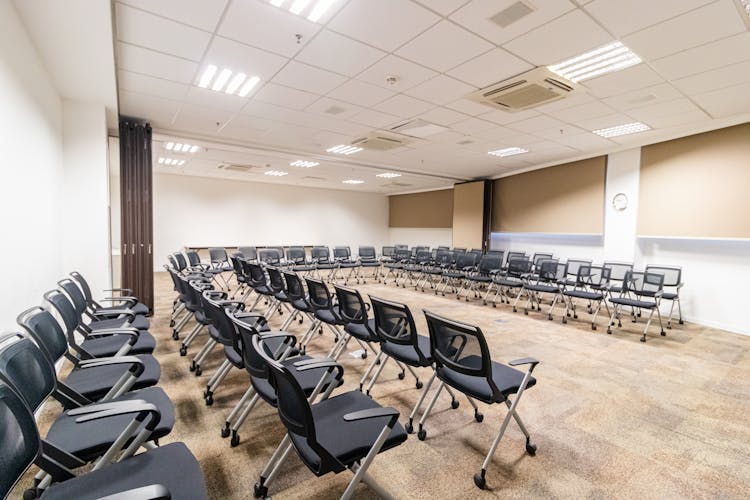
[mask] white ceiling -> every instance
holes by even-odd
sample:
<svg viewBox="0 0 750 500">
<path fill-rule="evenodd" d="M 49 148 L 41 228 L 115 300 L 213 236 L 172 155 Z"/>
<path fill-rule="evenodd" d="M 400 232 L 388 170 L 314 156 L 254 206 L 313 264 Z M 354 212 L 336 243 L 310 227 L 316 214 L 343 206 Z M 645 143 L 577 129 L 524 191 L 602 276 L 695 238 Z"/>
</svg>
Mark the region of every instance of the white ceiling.
<svg viewBox="0 0 750 500">
<path fill-rule="evenodd" d="M 750 26 L 733 0 L 527 0 L 535 12 L 504 28 L 488 20 L 516 0 L 337 0 L 318 24 L 258 0 L 116 0 L 114 6 L 120 113 L 149 120 L 161 139 L 186 138 L 207 148 L 181 167 L 158 167 L 162 171 L 391 193 L 445 186 L 456 180 L 491 177 L 641 145 L 750 120 Z M 470 92 L 538 66 L 555 63 L 618 39 L 644 59 L 642 64 L 583 82 L 586 92 L 518 114 L 495 110 L 463 98 Z M 449 128 L 443 132 L 390 151 L 367 151 L 340 158 L 325 150 L 416 117 Z M 261 77 L 261 82 L 246 99 L 196 87 L 197 79 L 208 63 Z M 258 174 L 227 174 L 216 166 L 225 161 L 286 170 L 290 174 L 276 179 Z M 654 130 L 609 140 L 595 135 L 590 131 L 635 121 L 645 122 Z M 514 146 L 530 150 L 527 154 L 501 159 L 486 152 Z M 373 176 L 384 170 L 405 171 L 402 187 Z M 322 164 L 309 170 L 287 166 L 293 159 L 314 159 Z M 367 181 L 351 187 L 340 182 L 352 177 Z M 399 78 L 393 85 L 385 81 L 390 75 Z M 338 114 L 326 113 L 334 106 Z"/>
</svg>

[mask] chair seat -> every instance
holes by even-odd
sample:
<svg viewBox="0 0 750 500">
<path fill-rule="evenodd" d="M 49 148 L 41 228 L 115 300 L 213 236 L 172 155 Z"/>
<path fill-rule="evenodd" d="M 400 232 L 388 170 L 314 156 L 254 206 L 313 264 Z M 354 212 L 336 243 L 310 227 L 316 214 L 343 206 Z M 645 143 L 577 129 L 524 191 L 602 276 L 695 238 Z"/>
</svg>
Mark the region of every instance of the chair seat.
<svg viewBox="0 0 750 500">
<path fill-rule="evenodd" d="M 402 268 L 406 271 L 411 272 L 421 272 L 422 270 L 422 266 L 420 265 L 406 265 Z"/>
<path fill-rule="evenodd" d="M 266 285 L 261 285 L 253 287 L 254 291 L 262 295 L 266 295 L 270 296 L 273 295 L 273 291 Z"/>
<path fill-rule="evenodd" d="M 678 294 L 676 293 L 668 292 L 664 292 L 662 295 L 662 299 L 671 300 L 678 298 Z"/>
<path fill-rule="evenodd" d="M 94 367 L 86 369 L 74 369 L 65 380 L 65 384 L 69 386 L 89 399 L 95 401 L 101 399 L 111 389 L 124 373 L 129 370 L 130 364 Z M 157 360 L 151 355 L 138 355 L 144 361 L 144 371 L 136 381 L 131 390 L 140 389 L 156 385 L 160 377 L 160 366 Z"/>
<path fill-rule="evenodd" d="M 135 414 L 120 415 L 94 420 L 80 424 L 75 422 L 78 416 L 72 416 L 64 413 L 54 421 L 46 436 L 45 440 L 53 444 L 87 462 L 101 456 L 117 438 L 122 431 L 134 418 Z M 137 391 L 129 392 L 113 400 L 117 402 L 122 401 L 143 400 L 154 405 L 159 410 L 161 417 L 151 438 L 158 439 L 163 437 L 171 432 L 175 421 L 174 406 L 164 390 L 155 386 Z"/>
<path fill-rule="evenodd" d="M 315 311 L 315 316 L 319 319 L 325 323 L 333 325 L 343 325 L 344 323 L 340 318 L 335 317 L 331 311 L 327 309 L 320 309 Z"/>
<path fill-rule="evenodd" d="M 306 301 L 302 299 L 299 299 L 292 301 L 292 306 L 297 310 L 304 312 L 313 312 L 312 308 L 308 305 Z"/>
<path fill-rule="evenodd" d="M 443 367 L 437 369 L 437 376 L 448 385 L 485 403 L 489 404 L 503 402 L 508 396 L 517 392 L 524 377 L 524 373 L 509 366 L 492 361 L 492 381 L 500 392 L 501 398 L 496 400 L 486 377 L 466 375 Z M 480 356 L 473 355 L 462 359 L 461 364 L 479 368 L 482 362 Z M 536 382 L 535 377 L 530 377 L 527 388 L 534 386 Z"/>
<path fill-rule="evenodd" d="M 515 280 L 503 278 L 499 278 L 501 279 L 496 279 L 494 280 L 496 284 L 502 287 L 513 288 L 517 288 L 523 286 L 523 283 L 519 280 Z"/>
<path fill-rule="evenodd" d="M 388 262 L 383 264 L 385 268 L 392 269 L 402 269 L 403 267 L 403 265 L 399 263 L 392 263 Z"/>
<path fill-rule="evenodd" d="M 360 265 L 355 262 L 339 262 L 339 266 L 342 268 L 352 268 L 357 267 Z"/>
<path fill-rule="evenodd" d="M 63 482 L 54 484 L 45 491 L 44 497 L 48 499 L 64 499 L 91 500 L 135 488 L 156 484 L 161 484 L 168 489 L 173 499 L 183 499 L 200 500 L 208 497 L 200 465 L 184 443 L 171 443 L 113 464 L 108 465 L 103 468 Z"/>
<path fill-rule="evenodd" d="M 478 282 L 487 283 L 492 281 L 492 277 L 487 275 L 475 275 L 471 276 L 466 276 L 467 280 Z"/>
<path fill-rule="evenodd" d="M 227 344 L 224 348 L 224 352 L 227 359 L 236 367 L 241 369 L 244 368 L 244 362 L 241 354 L 236 351 L 233 346 Z"/>
<path fill-rule="evenodd" d="M 282 291 L 284 290 L 274 293 L 274 297 L 279 300 L 283 302 L 290 302 L 290 301 L 286 293 L 286 292 Z"/>
<path fill-rule="evenodd" d="M 138 302 L 131 306 L 127 307 L 133 314 L 138 315 L 148 315 L 149 311 L 148 307 L 144 304 Z M 121 309 L 121 307 L 115 306 L 106 306 L 104 307 L 100 307 L 95 310 L 101 313 L 101 312 L 105 313 L 109 310 Z"/>
<path fill-rule="evenodd" d="M 373 332 L 375 331 L 375 323 L 374 319 L 369 319 L 367 325 L 359 323 L 348 323 L 343 330 L 358 339 L 367 342 L 378 342 L 378 339 Z"/>
<path fill-rule="evenodd" d="M 434 275 L 439 275 L 443 274 L 443 269 L 439 268 L 428 268 L 423 270 L 423 272 L 427 274 Z"/>
<path fill-rule="evenodd" d="M 336 267 L 336 265 L 331 263 L 319 263 L 315 265 L 317 269 L 328 270 L 332 269 Z"/>
<path fill-rule="evenodd" d="M 613 297 L 609 299 L 611 303 L 621 305 L 644 309 L 652 309 L 656 307 L 656 303 L 651 301 L 646 301 L 628 298 L 626 297 Z"/>
<path fill-rule="evenodd" d="M 403 345 L 390 342 L 382 342 L 381 349 L 385 354 L 411 366 L 430 366 L 432 363 L 431 350 L 429 338 L 418 334 L 418 346 L 426 360 L 427 364 L 421 364 L 419 356 L 415 348 L 411 345 Z"/>
<path fill-rule="evenodd" d="M 315 267 L 310 265 L 296 265 L 291 268 L 295 272 L 307 272 L 311 271 L 315 269 Z"/>
<path fill-rule="evenodd" d="M 373 418 L 353 421 L 344 421 L 344 415 L 361 410 L 374 409 L 381 407 L 375 401 L 358 391 L 351 391 L 328 399 L 312 406 L 312 413 L 316 431 L 316 442 L 345 465 L 350 465 L 366 456 L 382 430 L 389 421 L 390 417 Z M 321 460 L 317 453 L 307 444 L 306 438 L 290 433 L 290 437 L 298 454 L 305 464 L 318 476 L 331 471 L 321 469 Z M 399 445 L 407 440 L 407 435 L 402 425 L 397 422 L 382 447 L 381 452 Z"/>
<path fill-rule="evenodd" d="M 115 355 L 123 345 L 127 343 L 131 337 L 127 335 L 114 335 L 106 337 L 86 340 L 79 345 L 94 357 L 106 357 Z M 156 344 L 155 338 L 148 332 L 142 331 L 135 344 L 130 349 L 127 354 L 131 355 L 140 354 L 149 354 L 153 352 Z"/>
<path fill-rule="evenodd" d="M 110 329 L 126 327 L 131 327 L 140 330 L 148 330 L 150 326 L 150 322 L 148 318 L 143 316 L 135 316 L 132 321 L 128 324 L 128 318 L 119 318 L 103 319 L 98 321 L 92 322 L 86 325 L 94 331 L 105 329 Z"/>
<path fill-rule="evenodd" d="M 567 290 L 562 293 L 566 296 L 583 299 L 595 301 L 599 301 L 604 298 L 603 294 L 599 292 L 593 292 L 581 290 Z"/>
<path fill-rule="evenodd" d="M 328 368 L 320 368 L 302 371 L 297 371 L 294 367 L 294 363 L 305 360 L 314 359 L 309 356 L 291 356 L 281 363 L 289 369 L 307 397 L 311 394 Z M 260 396 L 271 405 L 277 407 L 277 398 L 275 389 L 270 384 L 268 380 L 256 377 L 251 377 L 251 383 Z M 343 378 L 337 382 L 336 388 L 343 384 Z M 270 349 L 274 350 L 272 343 L 267 345 Z M 325 391 L 329 384 L 326 384 L 322 390 Z"/>
<path fill-rule="evenodd" d="M 442 273 L 445 277 L 452 279 L 460 279 L 466 277 L 466 275 L 464 272 L 454 271 L 450 271 Z"/>
<path fill-rule="evenodd" d="M 381 264 L 379 262 L 373 261 L 363 261 L 359 264 L 363 267 L 380 267 Z"/>
<path fill-rule="evenodd" d="M 559 289 L 557 286 L 544 284 L 524 284 L 524 288 L 528 290 L 537 292 L 542 293 L 558 293 Z"/>
</svg>

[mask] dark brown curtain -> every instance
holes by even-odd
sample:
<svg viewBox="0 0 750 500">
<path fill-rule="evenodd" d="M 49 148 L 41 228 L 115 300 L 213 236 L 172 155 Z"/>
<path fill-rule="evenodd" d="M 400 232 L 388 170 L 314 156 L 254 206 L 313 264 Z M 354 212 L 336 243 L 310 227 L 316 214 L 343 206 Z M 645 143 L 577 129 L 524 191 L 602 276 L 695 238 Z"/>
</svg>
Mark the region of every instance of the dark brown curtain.
<svg viewBox="0 0 750 500">
<path fill-rule="evenodd" d="M 152 191 L 152 131 L 150 125 L 122 118 L 119 125 L 121 208 L 122 272 L 122 287 L 132 289 L 134 295 L 152 311 L 154 303 L 153 290 L 153 250 Z"/>
</svg>

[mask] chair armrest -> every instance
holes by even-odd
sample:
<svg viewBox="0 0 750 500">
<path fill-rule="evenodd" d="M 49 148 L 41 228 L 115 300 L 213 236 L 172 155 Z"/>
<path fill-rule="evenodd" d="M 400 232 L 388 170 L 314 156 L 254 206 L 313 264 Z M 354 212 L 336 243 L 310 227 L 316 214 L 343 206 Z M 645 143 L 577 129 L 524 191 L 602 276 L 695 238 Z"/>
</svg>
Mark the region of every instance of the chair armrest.
<svg viewBox="0 0 750 500">
<path fill-rule="evenodd" d="M 133 327 L 122 327 L 118 328 L 114 328 L 98 329 L 90 333 L 86 333 L 87 338 L 93 334 L 91 333 L 100 334 L 105 334 L 110 335 L 123 333 L 127 332 L 128 333 L 134 333 L 140 335 L 140 330 Z"/>
<path fill-rule="evenodd" d="M 302 360 L 294 362 L 292 366 L 299 367 L 311 364 L 315 364 L 324 362 L 335 363 L 335 360 L 331 358 L 309 358 L 311 359 Z"/>
<path fill-rule="evenodd" d="M 537 364 L 541 363 L 534 358 L 526 357 L 528 358 L 522 358 L 510 361 L 508 364 L 510 366 L 531 365 L 529 371 L 533 371 Z"/>
<path fill-rule="evenodd" d="M 171 494 L 165 486 L 160 484 L 153 484 L 146 486 L 127 490 L 103 497 L 100 497 L 96 500 L 171 500 Z"/>
<path fill-rule="evenodd" d="M 134 312 L 128 308 L 123 308 L 119 309 L 112 309 L 104 311 L 95 310 L 91 312 L 92 316 L 97 316 L 95 317 L 104 316 L 124 315 L 129 316 L 135 316 Z"/>
<path fill-rule="evenodd" d="M 315 363 L 311 363 L 301 366 L 295 368 L 298 372 L 304 371 L 321 368 L 330 368 L 337 367 L 343 373 L 343 367 L 334 361 L 319 361 Z"/>
<path fill-rule="evenodd" d="M 372 408 L 348 413 L 343 416 L 344 420 L 349 422 L 373 418 L 388 417 L 397 417 L 400 415 L 399 411 L 391 407 L 381 407 L 377 408 Z"/>
<path fill-rule="evenodd" d="M 121 330 L 113 330 L 111 331 L 97 331 L 85 334 L 87 338 L 92 339 L 108 337 L 116 335 L 126 335 L 131 337 L 138 338 L 139 336 L 139 331 Z"/>
<path fill-rule="evenodd" d="M 287 333 L 269 333 L 265 334 L 263 333 L 259 333 L 260 338 L 263 340 L 278 338 L 292 339 L 292 345 L 296 344 L 296 338 L 293 334 Z"/>
<path fill-rule="evenodd" d="M 113 288 L 111 289 L 104 289 L 103 292 L 126 292 L 131 295 L 132 295 L 133 291 L 132 289 L 126 288 Z"/>
<path fill-rule="evenodd" d="M 145 419 L 146 414 L 153 414 L 157 421 L 161 419 L 161 414 L 156 406 L 150 403 L 144 403 L 136 406 L 113 408 L 97 412 L 92 412 L 76 418 L 76 423 L 82 423 L 109 417 L 135 413 L 140 414 L 144 414 L 142 418 Z M 156 424 L 148 424 L 153 427 Z"/>
<path fill-rule="evenodd" d="M 253 312 L 240 312 L 238 313 L 234 313 L 234 317 L 238 319 L 252 318 L 256 318 L 258 324 L 262 324 L 263 325 L 267 324 L 267 319 L 262 314 Z"/>
<path fill-rule="evenodd" d="M 662 290 L 655 292 L 653 296 L 655 298 L 661 298 L 661 297 L 663 294 L 663 290 Z"/>
<path fill-rule="evenodd" d="M 115 409 L 119 409 L 136 407 L 148 403 L 144 400 L 140 399 L 134 399 L 134 400 L 97 403 L 90 404 L 69 410 L 65 413 L 70 416 L 75 416 L 82 415 Z"/>
<path fill-rule="evenodd" d="M 77 365 L 77 368 L 84 369 L 105 366 L 110 366 L 124 364 L 129 364 L 135 366 L 139 366 L 141 370 L 145 369 L 145 365 L 142 359 L 135 356 L 121 356 L 117 357 L 97 358 L 92 359 L 80 360 Z"/>
<path fill-rule="evenodd" d="M 118 302 L 124 302 L 128 304 L 134 304 L 138 302 L 137 298 L 129 296 L 124 296 L 120 297 L 114 296 L 116 297 L 105 297 L 98 300 L 101 302 L 109 302 L 113 303 Z"/>
<path fill-rule="evenodd" d="M 218 302 L 221 306 L 225 306 L 232 305 L 236 306 L 238 309 L 243 310 L 246 305 L 245 303 L 241 301 L 231 300 L 222 300 Z"/>
<path fill-rule="evenodd" d="M 677 291 L 678 290 L 684 286 L 684 283 L 680 282 L 682 283 L 678 283 L 678 285 L 676 287 Z"/>
</svg>

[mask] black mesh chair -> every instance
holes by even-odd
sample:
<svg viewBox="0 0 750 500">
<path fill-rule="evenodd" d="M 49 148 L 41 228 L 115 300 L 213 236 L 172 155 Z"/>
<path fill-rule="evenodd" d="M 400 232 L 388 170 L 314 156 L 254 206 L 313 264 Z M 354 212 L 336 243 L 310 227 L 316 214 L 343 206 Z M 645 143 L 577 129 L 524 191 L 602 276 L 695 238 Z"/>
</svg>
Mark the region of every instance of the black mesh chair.
<svg viewBox="0 0 750 500">
<path fill-rule="evenodd" d="M 221 279 L 226 289 L 229 290 L 229 284 L 233 275 L 232 273 L 228 279 L 224 278 L 224 273 L 231 273 L 233 269 L 231 263 L 229 262 L 228 255 L 225 248 L 219 247 L 211 247 L 208 249 L 210 262 L 210 272 Z"/>
<path fill-rule="evenodd" d="M 402 270 L 401 285 L 403 288 L 407 288 L 407 281 L 409 286 L 415 286 L 415 290 L 418 289 L 418 286 L 423 277 L 423 269 L 430 264 L 432 257 L 429 247 L 420 246 L 413 249 L 413 253 L 409 260 L 404 265 Z"/>
<path fill-rule="evenodd" d="M 382 497 L 391 497 L 366 472 L 377 454 L 400 445 L 408 436 L 398 421 L 399 412 L 392 408 L 384 408 L 358 391 L 352 391 L 334 396 L 311 405 L 303 389 L 288 367 L 278 362 L 264 352 L 261 341 L 257 336 L 254 340 L 258 352 L 264 355 L 267 365 L 270 369 L 270 381 L 278 396 L 278 411 L 282 422 L 287 429 L 289 441 L 305 465 L 317 476 L 351 470 L 354 476 L 340 498 L 346 500 L 351 498 L 359 482 L 363 481 Z M 257 487 L 267 487 L 267 483 L 256 485 L 256 496 L 262 496 L 266 491 L 258 491 Z M 305 367 L 317 367 L 316 363 Z"/>
<path fill-rule="evenodd" d="M 257 250 L 255 246 L 238 246 L 238 253 L 241 254 L 241 258 L 245 259 L 249 261 L 257 261 Z"/>
<path fill-rule="evenodd" d="M 620 308 L 626 306 L 630 308 L 632 321 L 637 322 L 635 310 L 648 310 L 650 313 L 641 338 L 641 342 L 646 342 L 646 336 L 655 311 L 658 317 L 661 337 L 666 335 L 662 322 L 659 307 L 663 289 L 664 275 L 657 273 L 628 271 L 622 283 L 622 289 L 619 296 L 610 296 L 609 301 L 613 306 L 608 326 L 607 333 L 611 334 L 615 319 L 617 318 L 619 327 L 623 326 L 619 317 Z"/>
<path fill-rule="evenodd" d="M 35 307 L 21 313 L 17 318 L 18 322 L 54 364 L 64 358 L 74 365 L 63 384 L 90 401 L 106 401 L 122 395 L 129 391 L 155 386 L 159 380 L 161 372 L 159 363 L 150 355 L 112 357 L 80 359 L 70 353 L 66 337 L 58 322 L 50 312 L 40 307 Z"/>
<path fill-rule="evenodd" d="M 511 260 L 516 259 L 529 259 L 525 252 L 519 251 L 508 251 L 506 255 L 506 261 L 503 269 L 505 272 L 510 265 Z"/>
<path fill-rule="evenodd" d="M 427 284 L 430 289 L 434 289 L 436 285 L 440 282 L 443 272 L 454 262 L 454 254 L 448 248 L 438 248 L 429 263 L 423 266 L 422 271 L 422 279 L 416 283 L 415 289 L 420 289 L 423 293 Z"/>
<path fill-rule="evenodd" d="M 303 246 L 290 246 L 286 252 L 286 260 L 292 271 L 296 273 L 309 273 L 315 270 L 313 265 L 307 261 L 306 252 Z"/>
<path fill-rule="evenodd" d="M 608 268 L 593 266 L 589 264 L 582 264 L 577 267 L 576 278 L 571 286 L 567 280 L 562 293 L 565 304 L 565 313 L 562 318 L 562 324 L 567 323 L 567 318 L 573 317 L 574 320 L 578 318 L 576 299 L 585 300 L 588 305 L 588 311 L 593 314 L 591 325 L 592 330 L 597 330 L 596 320 L 603 303 L 608 312 L 607 317 L 610 317 L 609 308 L 606 300 L 606 292 L 609 280 L 610 271 Z M 597 304 L 595 308 L 591 307 L 593 303 Z"/>
<path fill-rule="evenodd" d="M 33 341 L 18 334 L 0 335 L 0 380 L 15 390 L 32 412 L 37 412 L 51 396 L 60 402 L 66 410 L 85 408 L 93 403 L 69 388 L 59 389 L 54 366 L 49 359 Z M 109 416 L 95 420 L 78 422 L 76 417 L 66 411 L 56 416 L 45 437 L 45 446 L 70 460 L 72 466 L 79 467 L 87 463 L 102 460 L 105 465 L 111 458 L 111 446 L 119 440 L 127 438 L 125 444 L 129 444 L 143 426 L 142 422 L 135 421 L 136 416 L 128 412 L 120 413 L 114 412 Z M 146 449 L 154 449 L 154 442 L 170 433 L 174 425 L 174 409 L 170 400 L 161 388 L 153 387 L 128 393 L 110 400 L 111 404 L 125 407 L 142 403 L 150 404 L 160 414 L 160 418 L 150 433 L 149 439 L 141 445 Z M 35 489 L 48 481 L 40 475 L 35 478 Z M 38 492 L 33 489 L 26 492 L 25 497 Z"/>
<path fill-rule="evenodd" d="M 480 287 L 485 286 L 487 289 L 484 296 L 484 302 L 486 305 L 486 299 L 489 292 L 489 287 L 495 275 L 502 270 L 503 256 L 503 252 L 488 253 L 482 256 L 476 268 L 476 272 L 469 272 L 465 278 L 469 285 L 466 289 L 465 294 L 465 300 L 469 302 L 469 295 L 473 294 L 475 299 L 479 298 L 480 294 Z M 460 298 L 460 294 L 457 298 Z"/>
<path fill-rule="evenodd" d="M 330 249 L 326 246 L 314 246 L 311 250 L 311 262 L 315 269 L 314 270 L 313 275 L 319 279 L 324 279 L 320 271 L 329 271 L 325 278 L 326 279 L 330 279 L 334 270 L 335 270 L 337 266 L 330 258 Z"/>
<path fill-rule="evenodd" d="M 567 274 L 564 285 L 574 287 L 579 284 L 578 277 L 578 272 L 581 266 L 592 266 L 592 260 L 584 259 L 567 259 Z"/>
<path fill-rule="evenodd" d="M 633 271 L 633 263 L 605 261 L 601 266 L 610 270 L 610 282 L 608 288 L 609 294 L 618 294 L 622 292 L 622 284 L 628 272 Z"/>
<path fill-rule="evenodd" d="M 382 284 L 387 284 L 389 276 L 393 278 L 395 283 L 398 284 L 398 281 L 402 273 L 403 267 L 410 258 L 411 254 L 408 248 L 404 245 L 397 245 L 394 250 L 393 256 L 392 256 L 390 261 L 383 261 L 383 268 L 385 272 L 382 279 Z"/>
<path fill-rule="evenodd" d="M 671 302 L 669 314 L 667 322 L 667 328 L 671 330 L 675 303 L 677 304 L 678 312 L 678 321 L 680 325 L 684 323 L 682 316 L 679 293 L 684 284 L 682 281 L 682 272 L 681 267 L 671 266 L 647 265 L 645 271 L 648 273 L 656 273 L 664 275 L 663 287 L 665 288 L 661 296 L 661 300 L 667 300 Z"/>
<path fill-rule="evenodd" d="M 273 310 L 277 307 L 277 300 L 274 293 L 269 284 L 267 276 L 263 266 L 260 264 L 245 262 L 242 266 L 246 266 L 250 279 L 249 284 L 258 295 L 250 310 L 253 310 L 260 299 L 266 299 L 268 306 L 262 315 L 267 318 Z M 273 255 L 277 254 L 274 250 Z"/>
<path fill-rule="evenodd" d="M 258 250 L 258 263 L 268 266 L 280 266 L 282 262 L 283 253 L 277 248 L 273 247 L 267 247 L 262 249 Z"/>
<path fill-rule="evenodd" d="M 306 280 L 309 296 L 308 301 L 314 311 L 314 316 L 327 326 L 334 335 L 335 342 L 327 357 L 337 360 L 346 349 L 349 342 L 353 337 L 346 332 L 342 332 L 341 327 L 345 326 L 346 322 L 341 316 L 339 306 L 334 300 L 328 288 L 322 280 L 307 278 Z M 358 338 L 354 337 L 356 342 L 360 344 L 361 348 L 367 349 Z M 305 344 L 302 349 L 306 348 Z"/>
<path fill-rule="evenodd" d="M 495 293 L 492 300 L 493 307 L 496 307 L 498 296 L 502 303 L 510 304 L 511 299 L 517 300 L 521 293 L 524 283 L 523 278 L 531 272 L 532 263 L 527 256 L 511 258 L 505 271 L 495 275 L 486 295 L 488 296 L 490 291 L 494 289 Z M 518 292 L 512 293 L 515 289 Z"/>
<path fill-rule="evenodd" d="M 354 277 L 356 270 L 359 266 L 358 262 L 352 259 L 350 247 L 346 246 L 337 246 L 333 248 L 333 259 L 336 266 L 331 274 L 330 281 L 332 283 L 337 282 L 340 278 L 339 273 L 341 272 L 345 285 Z M 348 270 L 348 273 L 344 274 L 343 270 Z"/>
<path fill-rule="evenodd" d="M 321 327 L 321 322 L 314 314 L 314 310 L 309 301 L 309 297 L 300 278 L 296 273 L 287 271 L 281 271 L 286 284 L 286 292 L 292 306 L 302 317 L 299 324 L 302 324 L 305 316 L 310 321 L 310 325 L 306 331 L 300 338 L 299 342 L 302 347 L 302 354 L 305 354 L 305 347 L 317 329 Z"/>
<path fill-rule="evenodd" d="M 395 254 L 395 246 L 383 246 L 381 249 L 380 263 L 391 262 L 394 260 Z"/>
<path fill-rule="evenodd" d="M 435 288 L 436 296 L 440 291 L 444 297 L 450 286 L 450 293 L 456 293 L 460 299 L 460 291 L 465 287 L 464 280 L 467 274 L 475 270 L 478 259 L 477 254 L 472 252 L 457 252 L 455 263 L 450 267 L 444 270 L 441 276 L 441 280 Z"/>
<path fill-rule="evenodd" d="M 366 269 L 374 269 L 375 271 L 371 273 L 371 277 L 377 281 L 381 264 L 377 257 L 375 247 L 371 246 L 360 246 L 358 250 L 358 255 L 359 265 L 356 269 L 355 274 L 356 283 L 359 284 L 360 280 L 364 283 L 366 283 L 367 275 L 365 272 Z"/>
<path fill-rule="evenodd" d="M 192 313 L 192 317 L 195 321 L 195 325 L 185 337 L 182 342 L 179 350 L 180 356 L 186 356 L 189 347 L 202 333 L 210 323 L 210 319 L 205 314 L 201 297 L 204 291 L 209 290 L 215 290 L 212 284 L 203 280 L 191 280 L 185 283 L 185 289 L 186 293 L 189 298 L 186 307 Z M 191 370 L 195 370 L 195 366 L 191 364 Z"/>
<path fill-rule="evenodd" d="M 537 272 L 541 262 L 549 260 L 553 260 L 553 254 L 549 253 L 534 253 L 532 259 L 532 272 Z"/>
<path fill-rule="evenodd" d="M 528 315 L 529 307 L 533 310 L 541 311 L 542 301 L 542 295 L 552 295 L 552 300 L 547 315 L 549 320 L 553 320 L 553 315 L 554 307 L 560 299 L 566 276 L 567 276 L 566 267 L 564 263 L 560 263 L 557 259 L 540 259 L 535 266 L 535 272 L 528 274 L 523 277 L 524 283 L 521 292 L 519 292 L 513 305 L 513 312 L 517 311 L 516 305 L 522 293 L 526 293 L 527 299 L 524 308 L 524 314 Z"/>
<path fill-rule="evenodd" d="M 0 497 L 5 498 L 31 465 L 35 464 L 50 475 L 51 480 L 55 483 L 45 489 L 42 498 L 48 499 L 143 498 L 189 498 L 198 500 L 208 498 L 199 463 L 183 443 L 172 443 L 136 456 L 130 456 L 141 444 L 135 440 L 126 445 L 118 441 L 118 452 L 122 449 L 120 462 L 100 467 L 77 477 L 72 470 L 77 464 L 69 459 L 70 455 L 62 456 L 41 440 L 33 415 L 21 397 L 8 385 L 0 382 L 0 447 L 3 451 L 3 459 L 0 463 Z M 70 411 L 77 416 L 77 422 L 95 421 L 118 413 L 136 415 L 141 422 L 145 422 L 145 431 L 138 434 L 138 440 L 149 439 L 149 432 L 159 419 L 158 411 L 150 404 L 132 401 L 119 404 L 94 405 Z"/>
<path fill-rule="evenodd" d="M 75 305 L 76 311 L 79 316 L 79 328 L 83 334 L 94 331 L 123 329 L 135 329 L 145 332 L 150 326 L 150 321 L 146 316 L 135 313 L 132 309 L 125 307 L 116 308 L 105 311 L 91 311 L 84 294 L 79 285 L 71 278 L 64 278 L 57 283 Z"/>
<path fill-rule="evenodd" d="M 81 289 L 84 295 L 88 310 L 101 316 L 121 316 L 121 309 L 127 309 L 129 313 L 144 316 L 150 314 L 148 307 L 144 304 L 138 301 L 137 297 L 132 296 L 132 290 L 127 288 L 117 288 L 105 290 L 105 292 L 116 292 L 121 295 L 100 298 L 98 302 L 94 299 L 89 284 L 79 272 L 74 271 L 69 274 Z M 114 304 L 109 306 L 103 306 L 99 302 Z"/>
<path fill-rule="evenodd" d="M 483 489 L 486 484 L 486 471 L 512 417 L 514 418 L 526 439 L 526 450 L 529 455 L 535 455 L 537 448 L 531 441 L 530 435 L 517 412 L 519 402 L 525 390 L 536 385 L 536 380 L 531 374 L 539 362 L 531 357 L 511 361 L 506 365 L 492 361 L 484 336 L 480 328 L 448 319 L 425 310 L 437 376 L 440 380 L 440 385 L 423 418 L 429 414 L 440 390 L 447 385 L 465 394 L 471 400 L 475 399 L 487 404 L 505 404 L 508 411 L 482 465 L 481 471 L 474 476 L 475 485 Z M 528 370 L 523 372 L 511 367 L 528 365 Z M 481 415 L 475 408 L 475 418 L 481 422 Z M 515 394 L 514 400 L 509 398 Z"/>
</svg>

